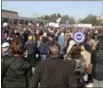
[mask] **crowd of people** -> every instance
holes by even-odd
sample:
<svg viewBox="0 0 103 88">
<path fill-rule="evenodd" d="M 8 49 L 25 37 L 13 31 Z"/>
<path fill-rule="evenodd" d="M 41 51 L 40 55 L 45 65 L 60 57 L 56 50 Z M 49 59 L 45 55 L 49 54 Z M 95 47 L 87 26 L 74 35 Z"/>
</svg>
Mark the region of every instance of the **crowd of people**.
<svg viewBox="0 0 103 88">
<path fill-rule="evenodd" d="M 1 46 L 2 50 L 1 55 L 2 55 L 1 62 L 1 79 L 2 88 L 31 88 L 39 88 L 37 87 L 44 88 L 58 88 L 56 87 L 63 88 L 71 88 L 73 87 L 78 88 L 82 88 L 86 87 L 86 84 L 91 83 L 93 83 L 93 87 L 103 87 L 103 28 L 99 29 L 93 29 L 85 28 L 80 28 L 60 27 L 56 28 L 52 27 L 43 28 L 43 27 L 32 24 L 32 25 L 22 27 L 19 25 L 14 26 L 12 25 L 4 27 L 1 28 Z M 86 36 L 85 41 L 81 43 L 77 43 L 73 38 L 74 33 L 78 32 L 76 31 L 82 31 L 85 35 Z"/>
</svg>

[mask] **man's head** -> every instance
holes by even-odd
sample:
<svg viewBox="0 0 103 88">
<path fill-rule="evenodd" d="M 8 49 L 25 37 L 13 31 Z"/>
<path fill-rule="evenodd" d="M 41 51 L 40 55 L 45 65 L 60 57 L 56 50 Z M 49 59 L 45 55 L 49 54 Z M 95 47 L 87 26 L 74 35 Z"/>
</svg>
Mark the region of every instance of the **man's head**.
<svg viewBox="0 0 103 88">
<path fill-rule="evenodd" d="M 52 55 L 60 55 L 60 45 L 57 43 L 55 42 L 49 46 L 49 54 Z"/>
<path fill-rule="evenodd" d="M 7 42 L 4 42 L 2 45 L 2 52 L 4 52 L 4 53 L 8 51 L 10 46 L 11 45 Z"/>
</svg>

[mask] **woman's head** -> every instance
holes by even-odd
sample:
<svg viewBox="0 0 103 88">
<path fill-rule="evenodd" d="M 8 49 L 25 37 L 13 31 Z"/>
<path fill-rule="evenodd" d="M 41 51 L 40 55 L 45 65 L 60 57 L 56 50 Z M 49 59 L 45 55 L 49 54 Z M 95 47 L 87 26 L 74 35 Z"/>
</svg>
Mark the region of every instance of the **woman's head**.
<svg viewBox="0 0 103 88">
<path fill-rule="evenodd" d="M 16 54 L 23 55 L 23 49 L 22 45 L 20 41 L 16 41 L 18 42 L 13 42 L 12 45 L 12 52 L 14 56 Z"/>
<path fill-rule="evenodd" d="M 72 59 L 78 59 L 81 55 L 81 50 L 80 46 L 75 44 L 71 49 L 70 54 Z"/>
</svg>

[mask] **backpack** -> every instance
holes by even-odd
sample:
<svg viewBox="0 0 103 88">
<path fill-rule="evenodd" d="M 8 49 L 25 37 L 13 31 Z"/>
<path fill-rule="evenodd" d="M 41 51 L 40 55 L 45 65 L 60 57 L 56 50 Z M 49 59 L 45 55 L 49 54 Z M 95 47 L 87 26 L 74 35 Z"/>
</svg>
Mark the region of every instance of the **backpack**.
<svg viewBox="0 0 103 88">
<path fill-rule="evenodd" d="M 65 60 L 68 60 L 73 62 L 74 64 L 74 71 L 76 72 L 80 72 L 81 74 L 85 73 L 86 69 L 84 68 L 86 68 L 85 63 L 85 61 L 83 57 L 81 55 L 81 57 L 77 59 L 72 59 L 69 55 L 69 58 L 67 55 Z"/>
<path fill-rule="evenodd" d="M 85 69 L 81 60 L 80 59 L 76 59 L 75 62 L 75 66 L 74 71 L 76 72 L 80 72 L 81 74 L 85 73 Z"/>
</svg>

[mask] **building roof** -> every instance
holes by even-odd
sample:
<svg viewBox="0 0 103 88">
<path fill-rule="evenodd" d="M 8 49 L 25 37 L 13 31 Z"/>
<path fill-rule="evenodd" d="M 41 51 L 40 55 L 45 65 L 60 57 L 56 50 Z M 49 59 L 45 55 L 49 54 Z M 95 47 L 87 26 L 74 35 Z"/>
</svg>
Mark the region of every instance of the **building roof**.
<svg viewBox="0 0 103 88">
<path fill-rule="evenodd" d="M 11 18 L 9 19 L 17 18 L 10 15 L 3 13 L 2 13 L 1 17 L 4 18 Z"/>
<path fill-rule="evenodd" d="M 19 13 L 15 11 L 6 10 L 2 9 L 3 12 L 7 12 L 17 14 Z"/>
<path fill-rule="evenodd" d="M 18 17 L 18 13 L 16 12 L 5 10 L 3 10 L 1 11 L 2 15 L 1 13 L 2 18 L 8 18 L 12 19 L 13 18 L 17 18 Z"/>
<path fill-rule="evenodd" d="M 43 21 L 47 22 L 47 20 L 42 20 L 34 18 L 30 18 L 24 17 L 19 16 L 17 12 L 14 11 L 2 10 L 2 14 L 1 17 L 3 18 L 16 19 L 23 20 L 36 21 L 43 22 Z"/>
</svg>

